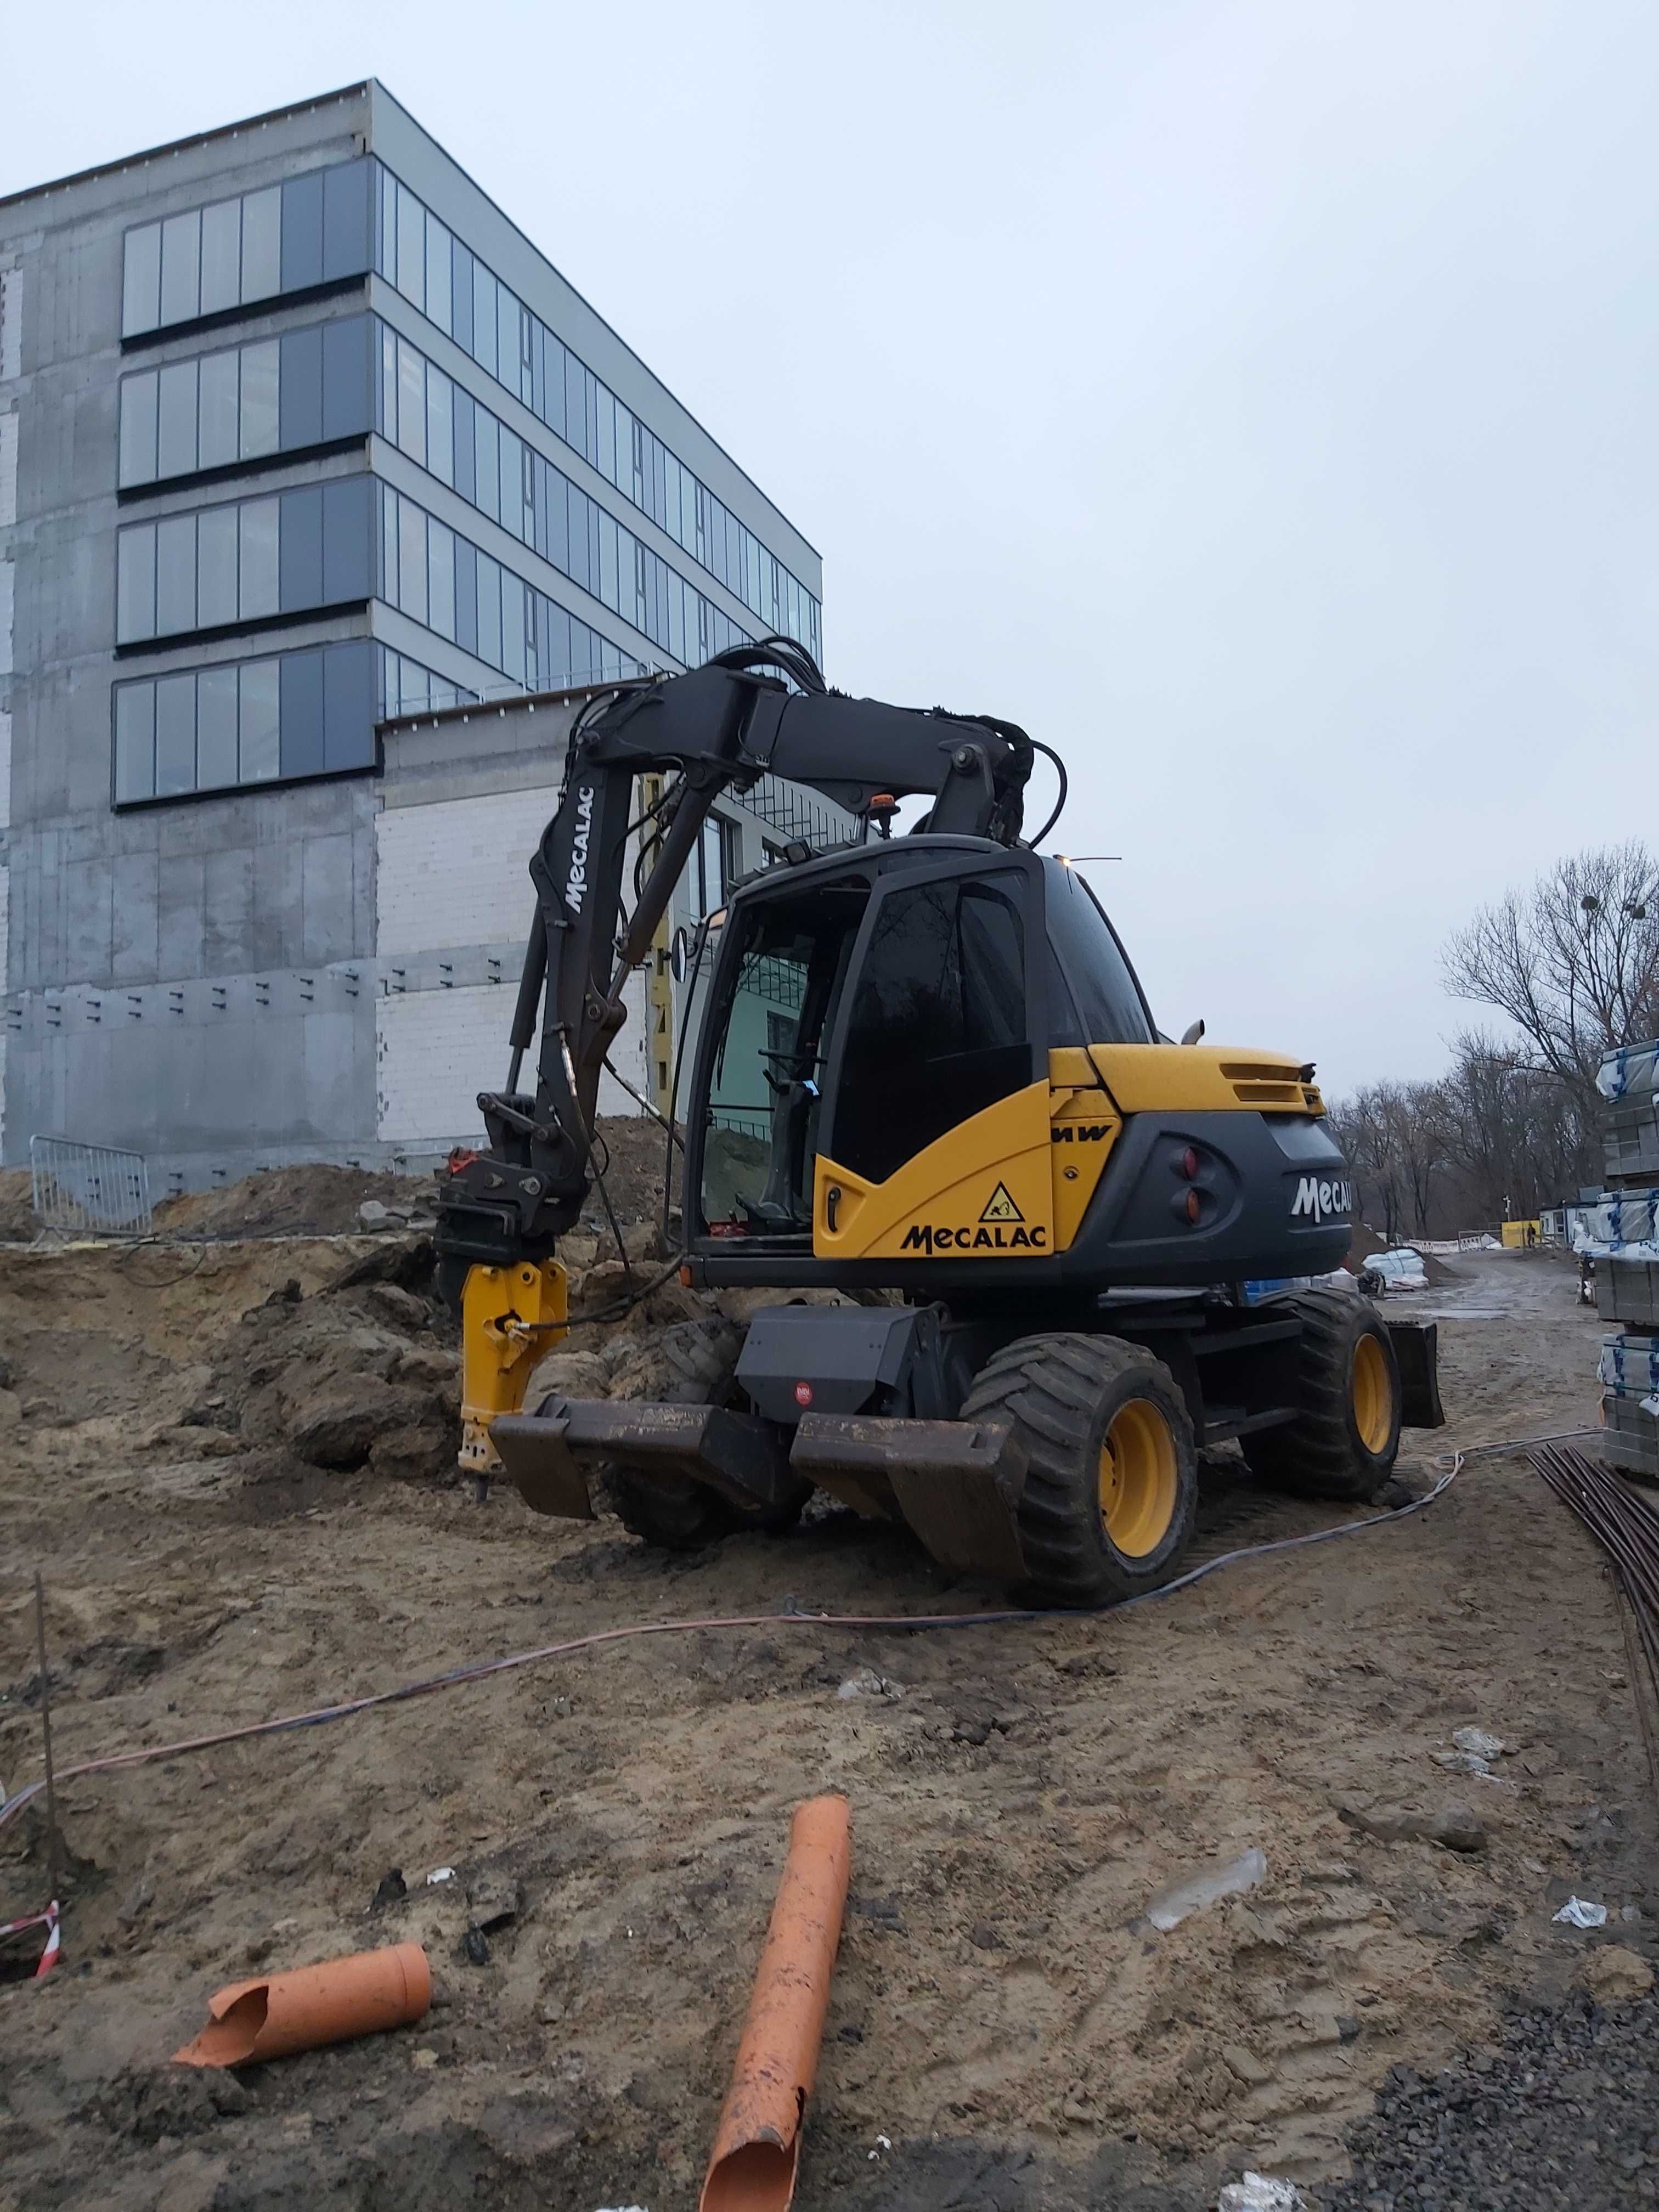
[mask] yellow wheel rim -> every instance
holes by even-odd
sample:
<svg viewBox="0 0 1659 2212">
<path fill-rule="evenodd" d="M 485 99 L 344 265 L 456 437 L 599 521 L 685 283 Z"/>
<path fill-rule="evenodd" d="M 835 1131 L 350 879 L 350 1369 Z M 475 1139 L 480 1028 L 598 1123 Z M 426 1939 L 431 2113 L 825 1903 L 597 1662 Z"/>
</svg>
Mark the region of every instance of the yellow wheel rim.
<svg viewBox="0 0 1659 2212">
<path fill-rule="evenodd" d="M 1154 1552 L 1168 1534 L 1176 1513 L 1178 1483 L 1176 1445 L 1166 1418 L 1152 1401 L 1137 1399 L 1122 1405 L 1113 1417 L 1099 1455 L 1098 1485 L 1101 1517 L 1104 1532 L 1115 1548 L 1125 1557 L 1143 1558 Z"/>
<path fill-rule="evenodd" d="M 1358 1439 L 1368 1452 L 1380 1455 L 1388 1446 L 1394 1410 L 1392 1382 L 1382 1346 L 1375 1337 L 1368 1334 L 1360 1337 L 1355 1346 L 1350 1376 L 1350 1405 Z"/>
</svg>

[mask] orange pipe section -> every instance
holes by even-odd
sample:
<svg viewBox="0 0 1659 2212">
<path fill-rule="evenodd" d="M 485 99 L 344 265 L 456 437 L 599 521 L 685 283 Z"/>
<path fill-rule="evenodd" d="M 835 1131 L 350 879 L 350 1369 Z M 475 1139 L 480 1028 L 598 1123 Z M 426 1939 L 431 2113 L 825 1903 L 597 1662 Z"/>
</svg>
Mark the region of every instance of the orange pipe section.
<svg viewBox="0 0 1659 2212">
<path fill-rule="evenodd" d="M 831 1794 L 803 1803 L 793 1817 L 790 1844 L 700 2201 L 700 2212 L 787 2212 L 795 2186 L 801 2125 L 815 2077 L 851 1866 L 848 1800 Z"/>
<path fill-rule="evenodd" d="M 190 2043 L 173 2054 L 173 2062 L 200 2066 L 231 2066 L 276 2057 L 412 2023 L 424 2016 L 431 2000 L 430 1972 L 425 1953 L 418 1944 L 404 1943 L 228 1985 L 209 1999 L 210 2024 Z"/>
</svg>

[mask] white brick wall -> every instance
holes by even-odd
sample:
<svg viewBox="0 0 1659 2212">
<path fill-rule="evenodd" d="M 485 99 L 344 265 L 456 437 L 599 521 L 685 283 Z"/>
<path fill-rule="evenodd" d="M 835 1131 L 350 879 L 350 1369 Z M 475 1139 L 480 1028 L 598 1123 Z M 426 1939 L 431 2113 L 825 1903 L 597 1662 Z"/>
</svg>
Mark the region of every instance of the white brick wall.
<svg viewBox="0 0 1659 2212">
<path fill-rule="evenodd" d="M 475 1100 L 479 1091 L 496 1088 L 505 1080 L 517 976 L 502 985 L 416 991 L 382 996 L 376 1003 L 379 1135 L 383 1140 L 425 1150 L 481 1140 L 484 1131 Z M 646 1080 L 644 978 L 636 973 L 628 984 L 629 1019 L 611 1054 L 615 1064 L 635 1086 L 650 1095 Z M 640 1110 L 617 1084 L 605 1077 L 600 1083 L 599 1111 L 605 1115 L 631 1115 Z"/>
<path fill-rule="evenodd" d="M 556 787 L 385 810 L 377 818 L 377 950 L 383 957 L 499 942 L 523 943 L 534 910 L 534 893 L 526 872 L 529 861 L 556 802 Z"/>
</svg>

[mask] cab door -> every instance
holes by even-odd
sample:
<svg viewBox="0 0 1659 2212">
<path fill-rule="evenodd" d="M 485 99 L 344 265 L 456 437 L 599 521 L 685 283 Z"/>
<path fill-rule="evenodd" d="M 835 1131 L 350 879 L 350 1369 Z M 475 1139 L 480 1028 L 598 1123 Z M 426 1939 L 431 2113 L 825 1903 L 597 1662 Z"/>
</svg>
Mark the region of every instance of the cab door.
<svg viewBox="0 0 1659 2212">
<path fill-rule="evenodd" d="M 1012 853 L 964 866 L 960 852 L 951 861 L 892 857 L 865 915 L 829 1061 L 832 1073 L 814 1171 L 814 1256 L 827 1260 L 948 1258 L 994 1263 L 1052 1251 L 1053 1230 L 1042 871 L 1034 855 Z"/>
</svg>

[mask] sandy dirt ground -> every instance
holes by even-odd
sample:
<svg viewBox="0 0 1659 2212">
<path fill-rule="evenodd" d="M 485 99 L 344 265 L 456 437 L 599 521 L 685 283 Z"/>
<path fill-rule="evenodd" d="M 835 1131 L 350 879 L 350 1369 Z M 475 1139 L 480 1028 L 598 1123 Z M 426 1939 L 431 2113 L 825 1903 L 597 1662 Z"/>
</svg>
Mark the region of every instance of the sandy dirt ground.
<svg viewBox="0 0 1659 2212">
<path fill-rule="evenodd" d="M 803 2207 L 1199 2207 L 1244 2165 L 1314 2180 L 1343 2169 L 1342 2134 L 1396 2063 L 1427 2069 L 1492 2042 L 1505 2005 L 1565 1991 L 1602 1940 L 1656 1950 L 1656 1816 L 1620 1613 L 1598 1552 L 1515 1451 L 1476 1457 L 1431 1510 L 1364 1534 L 1233 1568 L 1129 1613 L 909 1635 L 789 1620 L 621 1643 L 349 1720 L 63 1784 L 66 1962 L 46 1984 L 0 1984 L 0 2206 L 235 2212 L 278 2206 L 682 2209 L 693 2205 L 795 1802 L 831 1787 L 853 1803 L 854 1882 L 798 2202 Z M 996 1594 L 940 1577 L 903 1537 L 825 1510 L 796 1531 L 665 1563 L 619 1529 L 538 1520 L 507 1491 L 483 1505 L 416 1452 L 324 1469 L 244 1431 L 289 1386 L 258 1347 L 346 1316 L 392 1393 L 440 1390 L 449 1353 L 412 1292 L 384 1280 L 323 1297 L 381 1241 L 349 1237 L 0 1256 L 1 1778 L 13 1790 L 40 1771 L 30 1572 L 45 1570 L 58 1763 L 198 1735 L 625 1623 L 781 1612 L 969 1609 Z M 1411 1309 L 1440 1314 L 1446 1431 L 1408 1437 L 1401 1474 L 1420 1492 L 1435 1453 L 1593 1421 L 1597 1319 L 1575 1304 L 1573 1270 L 1538 1255 L 1468 1255 Z M 406 1937 L 428 1946 L 439 2000 L 418 2027 L 224 2078 L 166 2067 L 224 1980 Z M 1346 1517 L 1261 1493 L 1224 1455 L 1206 1468 L 1200 1557 Z M 1161 1883 L 1255 1846 L 1267 1880 L 1161 1934 L 1144 1917 Z M 44 1902 L 44 1823 L 29 1814 L 0 1832 L 0 1916 Z M 1508 1746 L 1492 1779 L 1436 1763 L 1471 1723 Z M 1613 1908 L 1605 1938 L 1552 1924 L 1570 1890 Z M 1456 1850 L 1413 1834 L 1445 1813 L 1482 1848 Z"/>
</svg>

